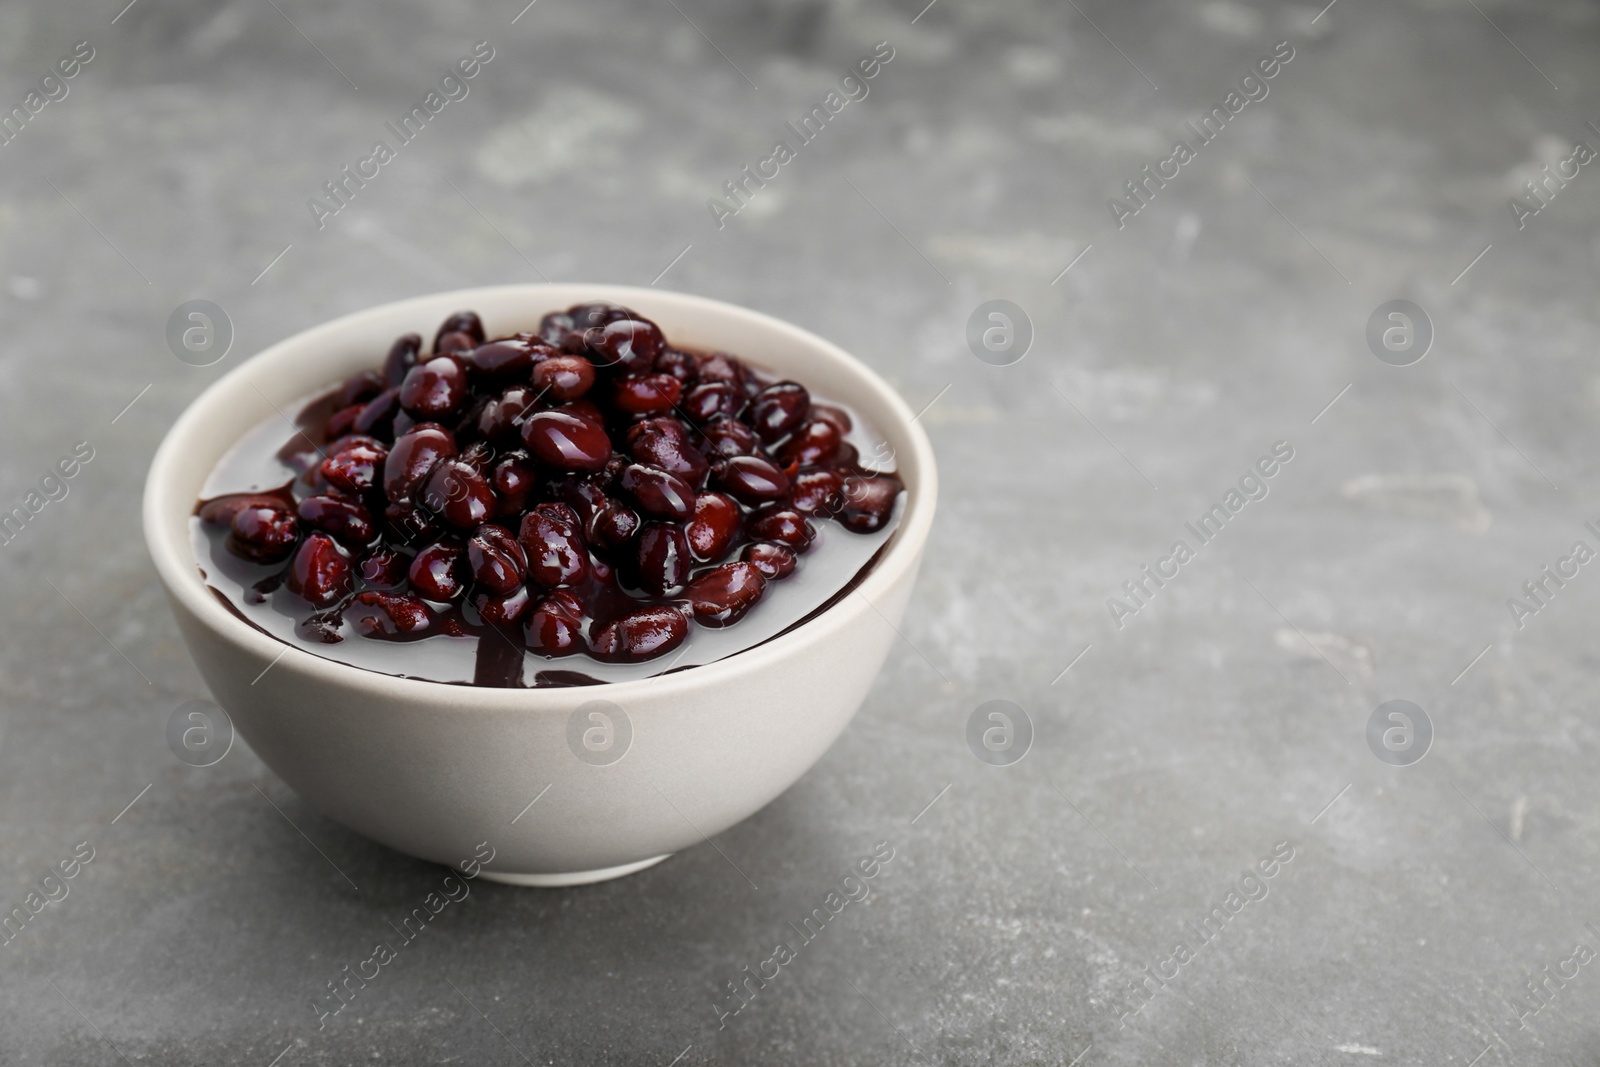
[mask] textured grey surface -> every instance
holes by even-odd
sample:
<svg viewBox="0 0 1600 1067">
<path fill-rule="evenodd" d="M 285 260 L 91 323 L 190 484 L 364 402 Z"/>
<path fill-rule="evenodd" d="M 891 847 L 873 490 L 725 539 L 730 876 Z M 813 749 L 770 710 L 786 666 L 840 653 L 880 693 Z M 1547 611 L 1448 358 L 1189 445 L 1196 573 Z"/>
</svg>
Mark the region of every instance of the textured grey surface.
<svg viewBox="0 0 1600 1067">
<path fill-rule="evenodd" d="M 84 38 L 96 57 L 0 154 L 3 490 L 7 509 L 78 440 L 96 457 L 0 554 L 6 618 L 0 654 L 0 881 L 9 908 L 83 840 L 95 858 L 0 951 L 0 1060 L 9 1063 L 1056 1063 L 1593 1063 L 1600 1050 L 1600 967 L 1591 963 L 1522 1009 L 1527 977 L 1600 942 L 1595 612 L 1600 582 L 1587 566 L 1519 630 L 1505 601 L 1597 520 L 1599 177 L 1587 166 L 1519 231 L 1507 202 L 1542 164 L 1596 139 L 1597 10 L 1588 3 L 1339 0 L 1331 9 L 1263 3 L 917 3 L 699 0 L 521 4 L 137 1 L 0 8 L 7 107 Z M 479 883 L 321 1030 L 311 1005 L 447 873 L 382 850 L 310 812 L 242 746 L 207 770 L 175 761 L 162 734 L 174 706 L 203 696 L 139 543 L 138 504 L 146 462 L 173 416 L 210 381 L 264 345 L 335 315 L 436 288 L 546 278 L 649 283 L 662 284 L 757 307 L 847 344 L 920 407 L 943 464 L 944 504 L 902 641 L 854 725 L 811 774 L 754 819 L 637 877 L 578 891 L 517 891 Z M 305 204 L 483 38 L 496 50 L 481 76 L 319 233 Z M 883 39 L 895 59 L 720 232 L 705 203 Z M 1121 231 L 1105 203 L 1284 39 L 1295 59 Z M 1105 605 L 1280 439 L 1294 460 L 1120 630 Z M 715 1007 L 878 841 L 897 850 L 872 885 L 720 1030 Z M 197 296 L 226 307 L 238 335 L 226 361 L 196 370 L 166 350 L 168 313 Z M 1381 364 L 1363 340 L 1372 309 L 1395 297 L 1417 301 L 1437 330 L 1431 353 L 1410 368 Z M 1021 363 L 987 367 L 963 341 L 969 313 L 994 296 L 1025 307 L 1038 336 Z M 991 698 L 1025 707 L 1037 737 L 1020 764 L 990 768 L 967 751 L 967 716 Z M 1437 730 L 1425 760 L 1391 768 L 1367 748 L 1367 717 L 1390 697 L 1417 701 Z M 1192 927 L 1282 841 L 1295 857 L 1203 948 Z M 1127 990 L 1182 940 L 1195 955 L 1139 1015 Z"/>
</svg>

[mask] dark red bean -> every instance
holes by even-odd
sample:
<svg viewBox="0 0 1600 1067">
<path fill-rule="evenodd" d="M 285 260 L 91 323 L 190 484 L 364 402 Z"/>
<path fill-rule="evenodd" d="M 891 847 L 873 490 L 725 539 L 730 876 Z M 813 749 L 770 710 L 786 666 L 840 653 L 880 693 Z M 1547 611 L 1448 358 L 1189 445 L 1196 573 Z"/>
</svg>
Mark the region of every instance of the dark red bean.
<svg viewBox="0 0 1600 1067">
<path fill-rule="evenodd" d="M 836 427 L 830 422 L 813 418 L 807 421 L 779 448 L 776 458 L 785 465 L 796 464 L 801 467 L 815 466 L 829 461 L 837 452 L 842 439 Z"/>
<path fill-rule="evenodd" d="M 841 439 L 847 436 L 853 428 L 853 423 L 849 414 L 841 408 L 828 404 L 813 402 L 810 408 L 809 417 L 813 420 L 820 420 L 828 423 L 836 429 Z"/>
<path fill-rule="evenodd" d="M 653 365 L 655 372 L 668 374 L 677 379 L 686 386 L 693 384 L 697 378 L 699 360 L 694 354 L 676 349 L 666 348 L 657 357 Z"/>
<path fill-rule="evenodd" d="M 376 525 L 371 512 L 358 500 L 331 495 L 312 495 L 301 500 L 298 507 L 298 516 L 306 526 L 324 531 L 349 548 L 358 549 L 371 543 L 376 534 Z"/>
<path fill-rule="evenodd" d="M 425 632 L 432 622 L 432 613 L 423 600 L 415 596 L 367 590 L 356 594 L 351 607 L 346 610 L 345 616 L 364 636 L 382 638 Z"/>
<path fill-rule="evenodd" d="M 672 651 L 688 637 L 689 625 L 683 614 L 675 608 L 667 606 L 654 606 L 640 609 L 606 625 L 595 636 L 589 651 L 598 658 L 610 662 L 641 662 Z"/>
<path fill-rule="evenodd" d="M 665 345 L 665 340 L 659 328 L 648 320 L 625 319 L 586 329 L 583 338 L 593 361 L 600 366 L 619 366 L 628 372 L 641 373 L 648 371 Z"/>
<path fill-rule="evenodd" d="M 381 439 L 393 437 L 393 419 L 400 410 L 398 387 L 392 387 L 385 390 L 366 404 L 351 426 L 354 431 L 365 434 L 370 434 Z"/>
<path fill-rule="evenodd" d="M 769 542 L 756 542 L 746 546 L 741 555 L 741 559 L 749 563 L 762 573 L 767 580 L 779 580 L 794 572 L 799 558 L 794 550 L 785 545 Z"/>
<path fill-rule="evenodd" d="M 530 496 L 536 484 L 536 476 L 531 462 L 525 453 L 518 452 L 501 457 L 491 468 L 490 483 L 499 500 L 498 513 L 504 516 L 515 516 L 526 510 Z"/>
<path fill-rule="evenodd" d="M 567 411 L 536 411 L 522 423 L 522 438 L 531 453 L 541 462 L 555 469 L 569 471 L 600 470 L 611 455 L 611 444 L 603 426 Z"/>
<path fill-rule="evenodd" d="M 483 588 L 496 595 L 504 595 L 521 586 L 526 574 L 527 560 L 523 547 L 508 529 L 494 524 L 483 524 L 477 528 L 467 542 L 467 557 L 469 570 L 474 580 Z"/>
<path fill-rule="evenodd" d="M 617 409 L 630 415 L 648 415 L 664 413 L 673 409 L 680 398 L 682 389 L 681 383 L 674 377 L 664 374 L 626 375 L 615 380 L 612 387 L 611 403 Z"/>
<path fill-rule="evenodd" d="M 632 310 L 617 304 L 606 302 L 591 302 L 572 306 L 566 313 L 574 329 L 582 332 L 593 327 L 600 327 L 616 321 L 639 319 Z"/>
<path fill-rule="evenodd" d="M 388 387 L 398 387 L 404 379 L 407 373 L 416 362 L 422 346 L 422 337 L 412 332 L 400 337 L 394 342 L 385 359 L 383 367 L 383 378 Z"/>
<path fill-rule="evenodd" d="M 654 418 L 629 426 L 626 439 L 630 454 L 639 462 L 677 475 L 695 489 L 702 485 L 709 470 L 709 464 L 704 455 L 690 443 L 688 433 L 676 418 Z"/>
<path fill-rule="evenodd" d="M 701 382 L 720 381 L 732 383 L 742 391 L 746 375 L 745 367 L 738 358 L 723 352 L 717 352 L 701 361 L 698 371 L 698 378 Z"/>
<path fill-rule="evenodd" d="M 458 459 L 446 459 L 435 465 L 419 497 L 421 503 L 458 529 L 470 529 L 486 521 L 493 513 L 495 506 L 494 496 L 484 476 L 468 464 Z"/>
<path fill-rule="evenodd" d="M 799 511 L 776 503 L 757 509 L 746 516 L 745 529 L 752 540 L 771 541 L 783 544 L 799 552 L 805 551 L 810 545 L 815 536 L 816 530 Z"/>
<path fill-rule="evenodd" d="M 754 455 L 759 450 L 759 443 L 752 429 L 734 419 L 724 419 L 703 427 L 702 431 L 706 441 L 706 451 L 712 456 Z"/>
<path fill-rule="evenodd" d="M 486 334 L 481 319 L 475 311 L 464 310 L 453 313 L 444 319 L 436 333 L 435 342 L 435 352 L 441 351 L 439 342 L 449 333 L 462 333 L 467 335 L 470 340 L 469 348 L 484 344 Z"/>
<path fill-rule="evenodd" d="M 551 484 L 549 495 L 558 503 L 565 504 L 576 517 L 582 529 L 588 531 L 605 508 L 614 502 L 607 496 L 604 488 L 596 483 L 593 476 L 563 478 Z"/>
<path fill-rule="evenodd" d="M 568 655 L 580 650 L 583 645 L 583 606 L 571 590 L 557 589 L 538 602 L 528 616 L 524 628 L 525 644 L 532 650 L 551 657 Z"/>
<path fill-rule="evenodd" d="M 696 621 L 708 627 L 717 628 L 728 626 L 742 619 L 761 597 L 766 579 L 757 567 L 747 562 L 736 562 L 722 565 L 702 574 L 689 583 L 684 594 L 690 603 Z"/>
<path fill-rule="evenodd" d="M 453 355 L 440 355 L 418 364 L 409 370 L 400 388 L 400 403 L 405 410 L 422 419 L 440 418 L 456 411 L 466 399 L 468 391 L 467 374 L 461 361 Z"/>
<path fill-rule="evenodd" d="M 220 496 L 203 502 L 197 513 L 202 522 L 211 526 L 226 528 L 230 526 L 235 515 L 244 508 L 258 505 L 288 510 L 292 515 L 292 505 L 279 495 L 255 493 L 235 493 Z"/>
<path fill-rule="evenodd" d="M 387 383 L 379 372 L 370 370 L 360 372 L 347 379 L 338 390 L 337 407 L 341 409 L 354 405 L 362 404 L 372 399 L 385 388 Z"/>
<path fill-rule="evenodd" d="M 550 344 L 559 347 L 563 345 L 569 335 L 573 332 L 574 325 L 571 314 L 563 312 L 552 312 L 543 316 L 538 333 L 539 337 Z"/>
<path fill-rule="evenodd" d="M 366 406 L 365 402 L 338 409 L 324 424 L 324 436 L 330 438 L 341 436 L 351 431 Z"/>
<path fill-rule="evenodd" d="M 732 544 L 739 532 L 742 516 L 741 508 L 731 497 L 715 492 L 706 492 L 696 497 L 693 518 L 685 527 L 687 546 L 698 562 L 708 562 L 720 559 Z"/>
<path fill-rule="evenodd" d="M 780 440 L 798 428 L 805 419 L 810 407 L 809 393 L 803 386 L 791 381 L 784 381 L 767 387 L 757 394 L 751 404 L 749 422 L 762 442 L 772 443 Z"/>
<path fill-rule="evenodd" d="M 320 469 L 323 476 L 329 484 L 347 492 L 361 494 L 373 489 L 377 484 L 389 451 L 380 443 L 374 441 L 371 445 L 358 442 L 330 452 Z"/>
<path fill-rule="evenodd" d="M 457 458 L 487 478 L 490 470 L 490 466 L 494 458 L 495 450 L 487 441 L 476 441 L 466 447 Z"/>
<path fill-rule="evenodd" d="M 275 498 L 263 497 L 256 501 L 246 503 L 234 510 L 229 521 L 230 532 L 225 545 L 234 555 L 258 563 L 276 563 L 288 558 L 295 548 L 300 536 L 300 526 L 294 513 L 287 504 Z"/>
<path fill-rule="evenodd" d="M 522 424 L 536 408 L 538 391 L 528 386 L 512 386 L 501 393 L 499 397 L 488 400 L 478 414 L 476 425 L 479 433 L 489 441 L 508 446 L 517 446 L 521 444 Z"/>
<path fill-rule="evenodd" d="M 450 602 L 462 594 L 468 577 L 462 548 L 459 544 L 448 542 L 435 542 L 422 549 L 412 560 L 408 573 L 411 586 L 426 599 L 438 602 Z"/>
<path fill-rule="evenodd" d="M 837 517 L 846 528 L 856 533 L 870 533 L 882 528 L 890 519 L 898 495 L 903 487 L 899 479 L 892 474 L 850 476 L 844 481 L 842 505 Z"/>
<path fill-rule="evenodd" d="M 844 476 L 833 470 L 804 471 L 793 478 L 789 499 L 791 506 L 802 514 L 828 517 L 836 513 L 842 501 Z"/>
<path fill-rule="evenodd" d="M 611 550 L 621 549 L 630 541 L 641 525 L 640 517 L 634 510 L 616 502 L 611 502 L 599 511 L 587 526 L 591 541 Z"/>
<path fill-rule="evenodd" d="M 506 339 L 478 345 L 465 358 L 465 363 L 471 371 L 488 378 L 502 381 L 525 376 L 533 367 L 540 352 L 547 353 L 551 350 L 547 346 L 514 339 Z"/>
<path fill-rule="evenodd" d="M 328 607 L 349 595 L 353 588 L 353 578 L 349 562 L 332 537 L 325 533 L 316 532 L 308 535 L 296 551 L 289 569 L 287 583 L 289 589 L 317 607 Z"/>
<path fill-rule="evenodd" d="M 545 392 L 551 399 L 562 402 L 575 400 L 585 395 L 595 383 L 594 365 L 582 356 L 558 355 L 543 361 L 532 369 L 532 382 L 536 390 Z"/>
<path fill-rule="evenodd" d="M 673 474 L 654 468 L 635 463 L 626 466 L 621 473 L 619 485 L 647 514 L 665 519 L 684 520 L 694 514 L 695 492 L 687 483 Z"/>
<path fill-rule="evenodd" d="M 682 405 L 684 413 L 698 426 L 705 426 L 719 417 L 736 418 L 745 406 L 744 394 L 737 384 L 724 381 L 713 381 L 699 383 L 684 396 Z"/>
<path fill-rule="evenodd" d="M 408 502 L 420 488 L 436 464 L 442 460 L 455 457 L 458 451 L 454 437 L 448 430 L 433 424 L 424 424 L 397 438 L 390 449 L 383 468 L 383 489 L 390 502 Z"/>
<path fill-rule="evenodd" d="M 570 507 L 562 504 L 540 504 L 523 518 L 519 538 L 527 556 L 527 579 L 545 589 L 577 585 L 589 575 L 589 557 L 577 516 Z"/>
<path fill-rule="evenodd" d="M 652 596 L 672 596 L 681 591 L 689 576 L 691 557 L 683 531 L 677 525 L 661 522 L 647 522 L 643 526 L 637 540 L 636 576 L 640 587 Z"/>
<path fill-rule="evenodd" d="M 364 584 L 382 589 L 395 589 L 406 581 L 410 560 L 407 556 L 391 548 L 379 547 L 370 551 L 358 562 L 357 571 Z"/>
<path fill-rule="evenodd" d="M 713 469 L 712 482 L 746 504 L 754 505 L 782 497 L 789 490 L 789 479 L 783 470 L 768 460 L 757 456 L 735 456 L 723 460 Z"/>
<path fill-rule="evenodd" d="M 526 587 L 518 585 L 513 590 L 503 594 L 492 593 L 486 590 L 475 591 L 469 600 L 484 622 L 492 624 L 512 624 L 524 615 L 533 601 Z"/>
<path fill-rule="evenodd" d="M 410 501 L 386 505 L 384 514 L 391 536 L 403 543 L 409 545 L 428 542 L 443 533 L 443 526 L 432 512 Z"/>
</svg>

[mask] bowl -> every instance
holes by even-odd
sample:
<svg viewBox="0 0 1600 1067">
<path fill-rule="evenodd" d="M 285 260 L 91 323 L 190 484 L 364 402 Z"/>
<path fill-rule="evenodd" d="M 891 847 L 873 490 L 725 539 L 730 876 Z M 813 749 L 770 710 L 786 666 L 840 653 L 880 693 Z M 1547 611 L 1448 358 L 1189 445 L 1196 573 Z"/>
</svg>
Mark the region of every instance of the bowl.
<svg viewBox="0 0 1600 1067">
<path fill-rule="evenodd" d="M 213 383 L 177 420 L 153 459 L 142 504 L 146 541 L 187 647 L 216 700 L 257 755 L 316 811 L 398 852 L 456 867 L 489 853 L 482 876 L 514 885 L 581 885 L 638 871 L 735 824 L 772 801 L 817 762 L 858 710 L 895 640 L 929 532 L 936 501 L 936 471 L 930 444 L 907 406 L 881 378 L 838 347 L 802 329 L 754 311 L 699 297 L 644 288 L 559 284 L 474 288 L 407 299 L 340 318 L 275 344 Z M 674 343 L 700 350 L 724 349 L 854 407 L 886 437 L 908 492 L 901 521 L 887 548 L 853 592 L 804 624 L 768 642 L 716 662 L 646 679 L 568 688 L 500 689 L 438 683 L 368 672 L 275 640 L 244 622 L 207 589 L 190 542 L 189 520 L 208 474 L 244 431 L 302 398 L 376 364 L 396 336 L 412 331 L 428 334 L 452 310 L 478 310 L 492 336 L 536 328 L 545 312 L 592 299 L 625 304 L 658 323 Z"/>
</svg>

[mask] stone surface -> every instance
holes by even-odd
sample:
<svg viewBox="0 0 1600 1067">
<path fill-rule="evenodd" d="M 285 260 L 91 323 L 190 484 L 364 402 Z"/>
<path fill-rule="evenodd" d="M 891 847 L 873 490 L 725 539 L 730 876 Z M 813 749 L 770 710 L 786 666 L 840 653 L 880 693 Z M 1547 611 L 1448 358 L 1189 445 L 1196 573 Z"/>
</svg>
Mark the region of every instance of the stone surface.
<svg viewBox="0 0 1600 1067">
<path fill-rule="evenodd" d="M 1600 329 L 1600 180 L 1585 166 L 1519 227 L 1509 199 L 1581 139 L 1594 146 L 1595 8 L 1567 0 L 1536 2 L 1139 3 L 816 0 L 365 4 L 96 0 L 0 8 L 7 108 L 84 39 L 95 58 L 0 151 L 5 509 L 82 440 L 95 457 L 0 553 L 6 619 L 0 649 L 0 872 L 6 909 L 85 841 L 95 858 L 0 950 L 0 1060 L 10 1063 L 1154 1064 L 1303 1062 L 1592 1063 L 1600 1012 L 1600 962 L 1530 998 L 1524 983 L 1600 942 L 1594 567 L 1584 567 L 1535 613 L 1515 619 L 1506 600 L 1594 532 Z M 754 306 L 846 343 L 920 407 L 943 464 L 943 507 L 902 641 L 854 725 L 811 774 L 754 819 L 641 874 L 595 888 L 536 892 L 476 883 L 322 1028 L 312 1005 L 447 874 L 376 847 L 307 810 L 242 744 L 209 769 L 174 760 L 162 732 L 175 706 L 206 695 L 169 618 L 137 532 L 143 470 L 169 422 L 208 383 L 266 344 L 333 316 L 421 291 L 541 278 L 662 284 Z M 483 71 L 320 230 L 307 204 L 482 41 L 495 49 Z M 719 230 L 707 204 L 882 41 L 895 58 Z M 756 968 L 880 841 L 895 857 L 737 1016 L 726 985 Z M 197 297 L 223 306 L 236 335 L 226 360 L 198 369 L 168 351 L 168 315 Z M 1432 320 L 1431 352 L 1403 368 L 1368 351 L 1368 316 L 1390 299 L 1414 300 Z M 1025 708 L 1035 739 L 1020 763 L 986 766 L 965 742 L 969 716 L 991 699 Z M 990 298 L 1021 305 L 1035 334 L 1025 359 L 994 367 L 967 348 L 968 317 Z M 1409 767 L 1380 762 L 1366 740 L 1375 707 L 1411 699 L 1432 720 L 1433 750 Z M 1295 55 L 1208 145 L 1189 132 L 1281 40 Z M 1181 137 L 1196 153 L 1120 230 L 1106 202 Z M 1138 611 L 1115 620 L 1107 602 L 1184 539 L 1195 553 Z M 1244 480 L 1251 500 L 1203 546 L 1186 528 Z M 1239 899 L 1226 897 L 1276 847 L 1294 858 Z M 1262 484 L 1245 476 L 1281 440 L 1294 456 Z M 1172 975 L 1137 1015 L 1145 966 Z"/>
</svg>

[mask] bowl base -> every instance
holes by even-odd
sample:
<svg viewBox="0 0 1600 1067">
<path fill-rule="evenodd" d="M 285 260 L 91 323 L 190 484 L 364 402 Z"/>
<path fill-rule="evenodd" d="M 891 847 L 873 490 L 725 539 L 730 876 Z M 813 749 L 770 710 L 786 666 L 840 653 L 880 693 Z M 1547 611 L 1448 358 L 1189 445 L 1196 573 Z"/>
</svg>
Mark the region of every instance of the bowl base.
<svg viewBox="0 0 1600 1067">
<path fill-rule="evenodd" d="M 613 867 L 586 871 L 540 874 L 526 874 L 510 872 L 498 872 L 485 869 L 480 870 L 479 877 L 496 883 L 524 887 L 554 888 L 591 884 L 622 877 L 648 868 L 668 858 L 669 853 L 655 857 Z"/>
</svg>

